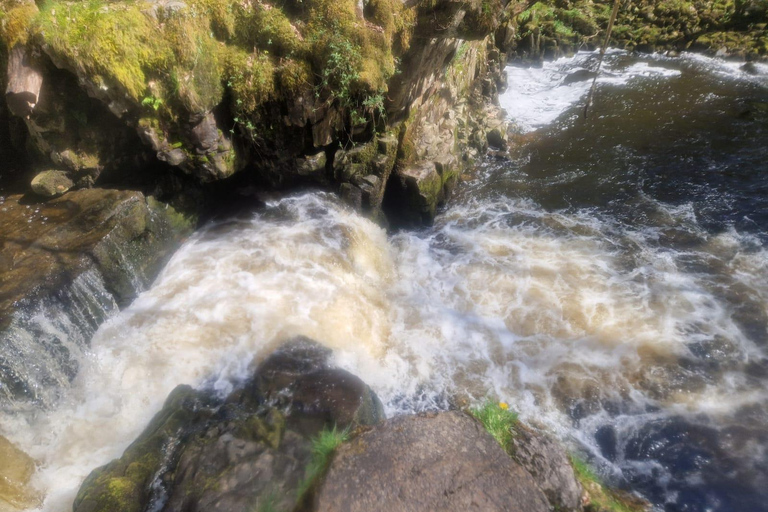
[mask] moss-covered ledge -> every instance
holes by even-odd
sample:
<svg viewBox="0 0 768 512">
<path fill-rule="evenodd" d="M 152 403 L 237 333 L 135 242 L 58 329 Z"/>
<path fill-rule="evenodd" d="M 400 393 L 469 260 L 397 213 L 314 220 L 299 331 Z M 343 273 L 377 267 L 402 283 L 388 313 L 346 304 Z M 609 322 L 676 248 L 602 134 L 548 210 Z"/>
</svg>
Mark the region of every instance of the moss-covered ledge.
<svg viewBox="0 0 768 512">
<path fill-rule="evenodd" d="M 764 0 L 642 0 L 630 2 L 622 2 L 611 37 L 611 46 L 644 52 L 663 51 L 698 51 L 743 60 L 764 60 L 768 58 L 768 3 Z M 611 0 L 554 2 L 550 0 L 526 0 L 508 4 L 498 36 L 508 50 L 521 57 L 534 59 L 553 58 L 584 48 L 593 49 L 602 43 L 603 31 L 608 24 L 613 4 Z"/>
<path fill-rule="evenodd" d="M 387 183 L 399 157 L 403 121 L 407 119 L 412 134 L 435 122 L 486 76 L 488 58 L 501 61 L 487 52 L 504 6 L 503 0 L 449 0 L 406 2 L 395 0 L 310 0 L 275 3 L 254 1 L 171 0 L 50 0 L 36 4 L 31 0 L 0 0 L 0 60 L 16 55 L 17 67 L 34 79 L 30 88 L 23 84 L 9 93 L 32 138 L 36 161 L 58 172 L 65 189 L 98 186 L 102 175 L 127 176 L 157 159 L 205 183 L 224 180 L 244 169 L 264 186 L 285 188 L 311 182 L 340 191 L 377 219 Z M 459 158 L 467 136 L 456 132 L 469 112 L 464 103 L 455 113 L 441 148 Z M 358 162 L 359 145 L 377 149 L 371 162 Z M 442 102 L 429 102 L 425 99 L 441 89 L 450 93 Z M 384 148 L 377 141 L 395 139 Z M 344 161 L 354 168 L 340 170 Z"/>
</svg>

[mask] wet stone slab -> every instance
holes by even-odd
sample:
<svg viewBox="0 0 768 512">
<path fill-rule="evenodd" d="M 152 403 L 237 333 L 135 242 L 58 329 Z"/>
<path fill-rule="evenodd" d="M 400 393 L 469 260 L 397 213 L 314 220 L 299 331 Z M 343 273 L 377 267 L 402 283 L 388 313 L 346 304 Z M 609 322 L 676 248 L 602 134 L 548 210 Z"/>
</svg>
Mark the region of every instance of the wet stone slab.
<svg viewBox="0 0 768 512">
<path fill-rule="evenodd" d="M 56 389 L 67 385 L 77 372 L 79 353 L 101 323 L 130 301 L 148 285 L 162 263 L 181 237 L 191 231 L 191 223 L 168 207 L 138 192 L 103 189 L 77 190 L 43 203 L 30 200 L 25 196 L 11 195 L 0 199 L 0 392 L 0 405 L 41 400 L 45 403 L 55 400 Z"/>
</svg>

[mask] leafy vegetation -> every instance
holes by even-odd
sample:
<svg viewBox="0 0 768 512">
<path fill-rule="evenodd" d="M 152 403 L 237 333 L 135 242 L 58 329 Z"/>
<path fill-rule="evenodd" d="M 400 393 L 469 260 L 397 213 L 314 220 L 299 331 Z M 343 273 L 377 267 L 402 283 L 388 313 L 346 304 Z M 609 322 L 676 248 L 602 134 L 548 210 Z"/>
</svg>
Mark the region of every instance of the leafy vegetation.
<svg viewBox="0 0 768 512">
<path fill-rule="evenodd" d="M 768 3 L 761 0 L 742 2 L 731 0 L 641 0 L 622 4 L 611 39 L 611 45 L 632 49 L 638 48 L 649 50 L 657 48 L 678 49 L 698 48 L 715 50 L 724 47 L 730 51 L 739 52 L 746 56 L 758 57 L 768 55 L 768 33 L 765 29 L 765 21 L 768 17 Z M 608 25 L 612 2 L 608 0 L 560 2 L 549 0 L 539 0 L 517 15 L 518 31 L 523 50 L 553 54 L 575 50 L 581 47 L 594 47 L 600 42 L 596 38 Z M 727 38 L 716 34 L 728 34 Z"/>
<path fill-rule="evenodd" d="M 479 407 L 470 410 L 470 412 L 476 419 L 482 423 L 485 428 L 504 449 L 508 451 L 513 437 L 513 429 L 518 420 L 518 416 L 505 402 L 496 402 L 488 400 Z"/>
</svg>

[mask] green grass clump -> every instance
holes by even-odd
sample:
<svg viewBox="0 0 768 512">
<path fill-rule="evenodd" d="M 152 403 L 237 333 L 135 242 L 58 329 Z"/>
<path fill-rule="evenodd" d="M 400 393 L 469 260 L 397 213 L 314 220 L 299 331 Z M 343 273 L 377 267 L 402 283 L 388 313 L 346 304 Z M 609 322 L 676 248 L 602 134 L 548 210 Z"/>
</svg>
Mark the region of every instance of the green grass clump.
<svg viewBox="0 0 768 512">
<path fill-rule="evenodd" d="M 510 409 L 506 403 L 500 402 L 495 402 L 488 400 L 482 406 L 470 410 L 470 412 L 476 419 L 482 423 L 485 428 L 505 450 L 509 450 L 513 435 L 513 429 L 518 421 L 518 417 L 517 413 Z"/>
<path fill-rule="evenodd" d="M 608 488 L 583 459 L 572 455 L 570 458 L 572 467 L 577 478 L 588 493 L 590 498 L 590 503 L 584 510 L 598 512 L 644 512 L 646 508 L 633 503 L 629 503 L 615 492 Z"/>
<path fill-rule="evenodd" d="M 326 470 L 330 462 L 331 457 L 336 449 L 350 438 L 348 429 L 338 430 L 334 425 L 333 429 L 324 428 L 316 437 L 312 439 L 312 458 L 305 470 L 305 476 L 299 487 L 298 494 L 301 498 L 323 474 Z"/>
</svg>

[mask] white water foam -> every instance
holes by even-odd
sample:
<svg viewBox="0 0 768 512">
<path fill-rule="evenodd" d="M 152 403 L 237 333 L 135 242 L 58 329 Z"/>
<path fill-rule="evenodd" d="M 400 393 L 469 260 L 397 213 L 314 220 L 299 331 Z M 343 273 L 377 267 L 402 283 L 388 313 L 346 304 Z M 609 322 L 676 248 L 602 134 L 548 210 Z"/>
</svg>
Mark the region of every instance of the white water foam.
<svg viewBox="0 0 768 512">
<path fill-rule="evenodd" d="M 590 71 L 596 69 L 599 51 L 582 51 L 571 57 L 563 57 L 553 61 L 544 62 L 542 68 L 510 66 L 506 68 L 509 86 L 499 99 L 501 105 L 522 132 L 529 132 L 549 125 L 573 106 L 584 102 L 592 83 L 592 78 L 566 83 L 568 77 L 577 72 Z M 621 86 L 636 80 L 665 80 L 681 76 L 682 70 L 669 68 L 669 62 L 682 62 L 721 76 L 768 85 L 768 65 L 761 63 L 753 63 L 749 72 L 744 68 L 744 64 L 701 55 L 684 53 L 682 57 L 672 58 L 659 54 L 643 56 L 641 61 L 627 59 L 629 54 L 624 50 L 608 49 L 597 82 L 599 87 L 604 85 Z"/>
<path fill-rule="evenodd" d="M 721 402 L 710 387 L 691 386 L 683 400 L 670 389 L 652 397 L 648 389 L 664 389 L 676 357 L 686 353 L 692 330 L 703 339 L 726 337 L 736 345 L 734 357 L 749 358 L 749 343 L 697 276 L 680 272 L 674 257 L 649 247 L 641 251 L 642 264 L 626 273 L 621 254 L 607 234 L 612 228 L 588 212 L 569 215 L 547 212 L 526 201 L 475 202 L 452 209 L 428 234 L 403 233 L 389 239 L 381 228 L 349 211 L 326 194 L 308 194 L 271 203 L 266 212 L 251 219 L 217 224 L 195 235 L 173 258 L 152 288 L 99 330 L 67 400 L 55 410 L 26 417 L 2 417 L 0 431 L 41 463 L 34 483 L 46 496 L 44 511 L 61 512 L 69 509 L 79 484 L 89 471 L 117 456 L 137 436 L 176 384 L 213 387 L 224 394 L 251 372 L 253 359 L 266 354 L 281 340 L 300 333 L 319 340 L 336 350 L 337 363 L 363 377 L 382 397 L 390 414 L 440 406 L 447 395 L 481 399 L 488 394 L 514 403 L 524 417 L 546 423 L 563 437 L 573 436 L 589 446 L 588 429 L 574 431 L 562 405 L 565 401 L 622 401 L 626 413 L 640 413 L 649 404 L 686 413 L 728 414 L 741 404 L 766 397 L 762 390 L 746 389 L 741 382 L 719 382 L 716 392 L 739 398 Z M 765 254 L 748 263 L 733 255 L 728 261 L 738 273 L 750 274 L 750 287 L 768 295 L 767 279 L 751 274 L 766 265 Z"/>
</svg>

